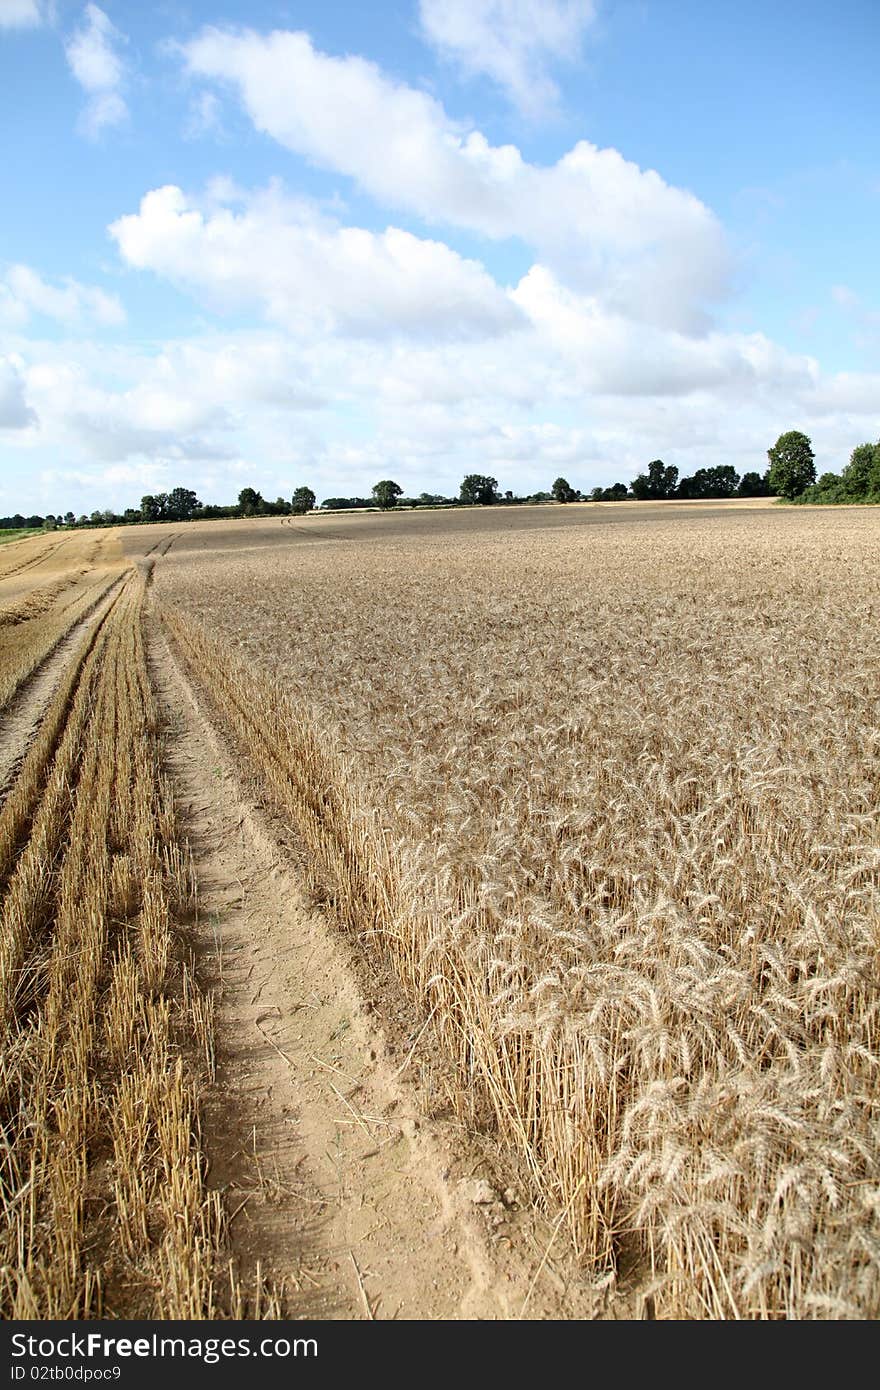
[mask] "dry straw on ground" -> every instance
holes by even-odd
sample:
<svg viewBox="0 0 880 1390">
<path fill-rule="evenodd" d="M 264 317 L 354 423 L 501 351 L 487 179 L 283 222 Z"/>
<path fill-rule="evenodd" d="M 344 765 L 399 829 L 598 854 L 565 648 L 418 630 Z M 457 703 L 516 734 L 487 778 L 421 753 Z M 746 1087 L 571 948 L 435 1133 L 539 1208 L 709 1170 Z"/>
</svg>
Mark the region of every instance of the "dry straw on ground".
<svg viewBox="0 0 880 1390">
<path fill-rule="evenodd" d="M 218 1195 L 207 1190 L 199 1132 L 198 1097 L 213 1058 L 209 1003 L 199 994 L 173 914 L 190 908 L 193 887 L 167 783 L 160 770 L 156 710 L 148 679 L 142 628 L 144 578 L 129 569 L 105 614 L 84 632 L 0 812 L 0 1113 L 2 1230 L 0 1234 L 0 1309 L 5 1317 L 58 1319 L 103 1316 L 199 1318 L 245 1311 L 244 1293 L 224 1260 L 224 1219 Z M 83 589 L 77 608 L 23 619 L 33 651 L 57 639 L 108 580 L 101 574 Z"/>
<path fill-rule="evenodd" d="M 492 1122 L 529 1169 L 535 1193 L 564 1218 L 575 1246 L 600 1276 L 628 1274 L 661 1317 L 838 1317 L 875 1315 L 880 1309 L 880 1196 L 877 867 L 880 576 L 876 514 L 865 509 L 663 520 L 408 541 L 403 526 L 386 540 L 316 544 L 178 558 L 159 574 L 158 591 L 176 647 L 306 844 L 314 884 L 369 951 L 385 951 L 456 1065 L 449 1102 L 468 1123 Z"/>
</svg>

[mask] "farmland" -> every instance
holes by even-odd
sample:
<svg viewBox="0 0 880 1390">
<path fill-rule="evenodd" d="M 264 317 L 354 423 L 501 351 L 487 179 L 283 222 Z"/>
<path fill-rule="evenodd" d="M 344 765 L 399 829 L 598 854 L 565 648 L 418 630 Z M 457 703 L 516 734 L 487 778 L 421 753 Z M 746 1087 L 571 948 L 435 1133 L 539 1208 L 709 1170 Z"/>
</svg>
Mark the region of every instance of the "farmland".
<svg viewBox="0 0 880 1390">
<path fill-rule="evenodd" d="M 877 868 L 880 576 L 874 511 L 632 503 L 150 527 L 23 541 L 0 564 L 0 694 L 11 735 L 0 827 L 3 879 L 5 1301 L 14 1316 L 92 1316 L 102 1308 L 155 1316 L 277 1315 L 279 1228 L 300 1230 L 299 1261 L 286 1271 L 288 1300 L 316 1299 L 319 1316 L 437 1316 L 868 1317 L 880 1309 L 880 1199 Z M 437 1199 L 417 1182 L 437 1157 L 460 1194 L 479 1160 L 487 1185 L 444 1238 L 503 1260 L 514 1294 L 504 1302 L 486 1274 L 411 1305 L 407 1283 L 428 1289 L 436 1271 L 407 1234 L 407 1211 Z M 217 1069 L 255 1132 L 249 1166 L 216 1136 L 235 1123 L 214 1081 Z M 297 1081 L 296 1134 L 274 1101 L 248 1101 L 247 1087 L 274 1093 Z M 333 1207 L 319 1168 L 333 1135 L 341 1195 Z M 334 1208 L 322 1235 L 302 1220 L 303 1201 Z M 287 930 L 303 947 L 282 970 L 276 939 Z"/>
</svg>

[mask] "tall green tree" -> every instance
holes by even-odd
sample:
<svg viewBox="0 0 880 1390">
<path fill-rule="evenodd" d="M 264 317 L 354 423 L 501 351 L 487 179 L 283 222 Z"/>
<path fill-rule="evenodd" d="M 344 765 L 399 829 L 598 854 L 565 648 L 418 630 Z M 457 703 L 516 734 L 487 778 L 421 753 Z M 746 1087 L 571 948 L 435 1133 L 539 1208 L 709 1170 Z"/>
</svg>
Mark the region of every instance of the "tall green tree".
<svg viewBox="0 0 880 1390">
<path fill-rule="evenodd" d="M 460 489 L 460 499 L 462 503 L 474 505 L 478 504 L 489 505 L 499 500 L 498 484 L 496 479 L 484 475 L 472 474 L 467 476 L 463 479 Z"/>
<path fill-rule="evenodd" d="M 676 491 L 679 497 L 692 499 L 705 498 L 723 498 L 732 496 L 736 490 L 739 477 L 732 465 L 717 465 L 712 467 L 700 469 L 692 476 L 681 479 Z"/>
<path fill-rule="evenodd" d="M 639 474 L 631 485 L 634 498 L 638 500 L 658 500 L 672 497 L 675 493 L 678 481 L 679 471 L 675 465 L 667 466 L 659 458 L 649 464 L 647 474 Z"/>
<path fill-rule="evenodd" d="M 842 476 L 843 487 L 846 495 L 856 500 L 867 497 L 871 488 L 871 480 L 876 446 L 869 442 L 856 447 L 852 452 L 849 464 L 844 470 Z"/>
<path fill-rule="evenodd" d="M 176 486 L 168 495 L 167 510 L 169 519 L 176 520 L 191 520 L 194 513 L 201 505 L 195 492 L 191 489 Z"/>
<path fill-rule="evenodd" d="M 568 503 L 577 500 L 578 494 L 569 484 L 566 479 L 559 477 L 554 482 L 551 489 L 551 495 L 557 502 L 564 503 Z"/>
<path fill-rule="evenodd" d="M 295 515 L 303 515 L 315 508 L 316 502 L 316 495 L 311 489 L 305 486 L 302 486 L 295 489 L 292 497 L 292 510 Z"/>
<path fill-rule="evenodd" d="M 768 450 L 769 467 L 768 480 L 772 492 L 791 500 L 801 494 L 816 481 L 815 458 L 810 439 L 803 432 L 792 430 L 781 435 L 774 446 Z"/>
<path fill-rule="evenodd" d="M 260 492 L 251 487 L 245 487 L 238 493 L 238 505 L 242 515 L 247 517 L 256 515 L 263 508 L 264 500 Z"/>
<path fill-rule="evenodd" d="M 382 480 L 373 486 L 372 494 L 376 504 L 380 509 L 385 510 L 393 509 L 396 505 L 398 497 L 402 495 L 403 489 L 395 482 L 391 480 Z"/>
<path fill-rule="evenodd" d="M 768 496 L 770 491 L 766 477 L 754 470 L 745 473 L 740 480 L 737 490 L 737 494 L 742 497 L 761 497 Z"/>
</svg>

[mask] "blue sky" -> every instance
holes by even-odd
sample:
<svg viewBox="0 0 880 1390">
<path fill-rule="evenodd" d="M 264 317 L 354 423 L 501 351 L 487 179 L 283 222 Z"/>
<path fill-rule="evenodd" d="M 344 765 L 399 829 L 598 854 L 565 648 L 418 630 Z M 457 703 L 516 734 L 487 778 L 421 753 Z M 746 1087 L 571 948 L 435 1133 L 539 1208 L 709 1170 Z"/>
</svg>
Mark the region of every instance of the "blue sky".
<svg viewBox="0 0 880 1390">
<path fill-rule="evenodd" d="M 880 298 L 877 268 L 880 179 L 875 72 L 880 26 L 877 0 L 699 3 L 683 0 L 399 0 L 388 3 L 70 3 L 66 0 L 0 0 L 0 513 L 135 506 L 144 492 L 193 485 L 205 501 L 229 501 L 247 484 L 273 498 L 306 483 L 320 496 L 366 493 L 378 478 L 393 476 L 409 491 L 455 491 L 465 472 L 487 472 L 518 492 L 548 487 L 560 473 L 581 489 L 630 478 L 658 455 L 685 473 L 718 462 L 762 470 L 768 446 L 789 427 L 811 434 L 820 471 L 842 468 L 855 444 L 880 437 Z"/>
</svg>

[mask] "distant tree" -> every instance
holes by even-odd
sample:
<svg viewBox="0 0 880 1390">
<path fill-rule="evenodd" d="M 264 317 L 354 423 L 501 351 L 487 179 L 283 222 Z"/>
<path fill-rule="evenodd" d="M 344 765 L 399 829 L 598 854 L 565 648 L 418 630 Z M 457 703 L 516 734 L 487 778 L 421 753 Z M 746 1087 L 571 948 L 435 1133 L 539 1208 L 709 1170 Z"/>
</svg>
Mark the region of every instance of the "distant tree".
<svg viewBox="0 0 880 1390">
<path fill-rule="evenodd" d="M 551 495 L 557 502 L 564 503 L 568 503 L 577 500 L 578 494 L 569 484 L 566 479 L 559 477 L 554 482 L 551 489 Z"/>
<path fill-rule="evenodd" d="M 718 465 L 710 468 L 699 469 L 693 476 L 681 479 L 677 488 L 677 496 L 684 498 L 721 498 L 733 496 L 739 481 L 739 476 L 731 465 Z"/>
<path fill-rule="evenodd" d="M 316 502 L 316 495 L 309 487 L 303 486 L 295 488 L 292 498 L 292 512 L 296 515 L 303 515 L 315 508 Z"/>
<path fill-rule="evenodd" d="M 781 435 L 774 446 L 768 450 L 769 467 L 768 480 L 773 492 L 790 500 L 804 492 L 806 488 L 815 482 L 816 476 L 814 456 L 810 439 L 800 431 L 790 431 Z"/>
<path fill-rule="evenodd" d="M 65 525 L 71 526 L 75 524 L 75 514 L 71 511 L 67 511 L 64 515 L 64 519 Z"/>
<path fill-rule="evenodd" d="M 852 497 L 847 492 L 841 476 L 829 471 L 820 476 L 816 482 L 806 487 L 802 493 L 792 500 L 797 503 L 824 505 L 852 501 Z"/>
<path fill-rule="evenodd" d="M 385 510 L 393 509 L 397 503 L 397 499 L 402 496 L 403 490 L 397 483 L 391 480 L 382 480 L 373 486 L 372 493 L 375 503 L 380 509 Z"/>
<path fill-rule="evenodd" d="M 871 479 L 876 445 L 866 443 L 856 447 L 852 452 L 849 464 L 844 470 L 842 476 L 843 489 L 848 496 L 857 501 L 867 497 L 871 489 Z"/>
<path fill-rule="evenodd" d="M 140 510 L 132 508 L 127 508 L 123 514 L 123 519 L 126 524 L 136 524 L 142 521 L 142 515 Z"/>
<path fill-rule="evenodd" d="M 165 513 L 168 520 L 191 520 L 195 511 L 201 507 L 195 491 L 179 486 L 173 489 L 167 497 Z"/>
<path fill-rule="evenodd" d="M 847 489 L 842 477 L 829 471 L 821 475 L 815 484 L 811 487 L 810 491 L 825 494 L 827 500 L 843 500 L 847 495 Z"/>
<path fill-rule="evenodd" d="M 497 479 L 490 477 L 476 474 L 466 475 L 460 486 L 460 499 L 462 503 L 474 505 L 489 505 L 499 500 Z"/>
<path fill-rule="evenodd" d="M 155 495 L 148 494 L 142 497 L 140 507 L 141 514 L 144 522 L 154 522 L 160 520 L 161 516 L 161 511 Z"/>
<path fill-rule="evenodd" d="M 761 497 L 768 496 L 770 492 L 766 477 L 756 471 L 748 471 L 741 478 L 737 488 L 737 494 L 742 497 Z"/>
<path fill-rule="evenodd" d="M 627 500 L 630 494 L 628 485 L 622 482 L 618 482 L 607 488 L 597 487 L 592 489 L 590 496 L 592 501 L 618 501 Z"/>
<path fill-rule="evenodd" d="M 655 500 L 669 498 L 674 495 L 678 481 L 678 469 L 675 465 L 667 466 L 658 458 L 649 464 L 647 474 L 639 474 L 631 485 L 633 496 L 638 500 Z"/>
<path fill-rule="evenodd" d="M 260 512 L 264 505 L 264 500 L 260 492 L 250 487 L 245 487 L 238 493 L 238 504 L 241 515 L 248 517 L 256 515 Z"/>
</svg>

